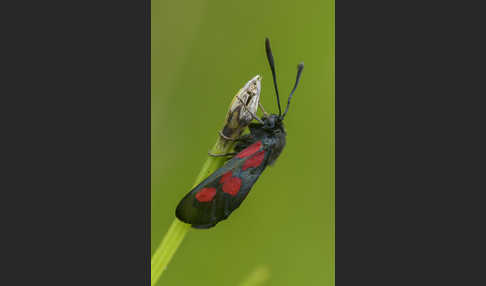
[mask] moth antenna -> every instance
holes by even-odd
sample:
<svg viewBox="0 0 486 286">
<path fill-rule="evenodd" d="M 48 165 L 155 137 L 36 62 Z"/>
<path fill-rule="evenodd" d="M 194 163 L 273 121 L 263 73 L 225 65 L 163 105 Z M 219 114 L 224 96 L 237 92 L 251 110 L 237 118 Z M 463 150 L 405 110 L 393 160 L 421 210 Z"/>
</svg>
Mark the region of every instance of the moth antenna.
<svg viewBox="0 0 486 286">
<path fill-rule="evenodd" d="M 277 100 L 279 112 L 279 116 L 283 115 L 282 114 L 281 109 L 279 96 L 277 84 L 276 77 L 275 67 L 274 60 L 270 45 L 269 39 L 268 36 L 265 40 L 265 45 L 267 58 L 271 69 L 273 78 L 274 86 L 276 93 Z"/>
<path fill-rule="evenodd" d="M 298 85 L 302 72 L 304 67 L 304 63 L 302 61 L 297 67 L 298 71 L 297 72 L 296 81 L 292 91 L 291 92 L 288 98 L 288 102 L 286 108 L 286 109 L 282 117 L 282 119 L 284 118 L 287 113 L 289 109 L 291 99 Z"/>
</svg>

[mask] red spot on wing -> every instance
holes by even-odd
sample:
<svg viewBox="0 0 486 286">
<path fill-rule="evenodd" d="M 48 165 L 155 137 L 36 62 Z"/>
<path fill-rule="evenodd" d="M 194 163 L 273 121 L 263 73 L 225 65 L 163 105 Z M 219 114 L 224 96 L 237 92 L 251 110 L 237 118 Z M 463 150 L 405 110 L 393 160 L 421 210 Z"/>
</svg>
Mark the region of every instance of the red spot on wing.
<svg viewBox="0 0 486 286">
<path fill-rule="evenodd" d="M 216 189 L 214 188 L 203 188 L 195 195 L 196 199 L 200 202 L 210 202 L 214 197 L 216 193 Z"/>
<path fill-rule="evenodd" d="M 223 184 L 222 188 L 223 192 L 227 193 L 233 196 L 237 194 L 241 187 L 242 181 L 240 178 L 236 177 L 232 177 L 232 172 L 230 171 L 223 175 L 219 182 Z"/>
<path fill-rule="evenodd" d="M 220 183 L 223 184 L 229 179 L 232 177 L 232 171 L 229 171 L 223 175 L 220 180 Z"/>
<path fill-rule="evenodd" d="M 244 158 L 252 155 L 258 151 L 262 147 L 262 143 L 261 141 L 257 141 L 257 142 L 249 146 L 236 155 L 236 157 L 240 158 Z"/>
<path fill-rule="evenodd" d="M 265 151 L 263 150 L 261 151 L 245 161 L 242 167 L 242 170 L 245 170 L 252 167 L 257 167 L 263 162 L 265 154 Z"/>
</svg>

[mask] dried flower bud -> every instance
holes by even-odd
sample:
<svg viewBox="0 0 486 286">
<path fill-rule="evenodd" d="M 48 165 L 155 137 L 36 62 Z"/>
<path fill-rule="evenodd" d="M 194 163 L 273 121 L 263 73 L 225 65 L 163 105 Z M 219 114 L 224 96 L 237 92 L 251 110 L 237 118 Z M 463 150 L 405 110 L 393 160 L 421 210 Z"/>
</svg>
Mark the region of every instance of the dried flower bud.
<svg viewBox="0 0 486 286">
<path fill-rule="evenodd" d="M 229 138 L 233 139 L 237 138 L 253 119 L 251 113 L 256 114 L 259 104 L 261 88 L 261 76 L 257 75 L 248 82 L 246 84 L 242 89 L 240 89 L 232 101 L 226 118 L 225 125 L 221 132 L 223 139 Z"/>
</svg>

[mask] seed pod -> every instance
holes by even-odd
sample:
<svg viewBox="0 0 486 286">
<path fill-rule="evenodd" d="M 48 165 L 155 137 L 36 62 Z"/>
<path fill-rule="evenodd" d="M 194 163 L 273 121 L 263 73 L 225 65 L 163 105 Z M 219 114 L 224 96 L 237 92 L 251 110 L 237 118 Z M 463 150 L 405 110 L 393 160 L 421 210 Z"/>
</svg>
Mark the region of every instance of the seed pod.
<svg viewBox="0 0 486 286">
<path fill-rule="evenodd" d="M 261 88 L 261 75 L 257 75 L 246 83 L 244 87 L 240 89 L 232 101 L 226 118 L 224 127 L 221 131 L 222 139 L 237 139 L 243 131 L 253 119 L 251 113 L 256 114 L 259 104 Z"/>
</svg>

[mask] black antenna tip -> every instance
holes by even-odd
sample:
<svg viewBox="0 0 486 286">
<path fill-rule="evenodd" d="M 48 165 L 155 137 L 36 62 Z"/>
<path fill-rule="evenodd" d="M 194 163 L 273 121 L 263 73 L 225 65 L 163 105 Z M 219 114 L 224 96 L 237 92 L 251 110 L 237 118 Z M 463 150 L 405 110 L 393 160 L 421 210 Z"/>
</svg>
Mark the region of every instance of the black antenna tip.
<svg viewBox="0 0 486 286">
<path fill-rule="evenodd" d="M 298 64 L 297 68 L 298 70 L 302 70 L 304 67 L 304 62 L 302 62 Z"/>
<path fill-rule="evenodd" d="M 273 56 L 270 45 L 270 41 L 268 37 L 266 38 L 265 39 L 265 48 L 267 56 L 267 57 L 271 63 L 272 66 L 273 64 Z"/>
<path fill-rule="evenodd" d="M 279 111 L 279 117 L 282 114 L 281 109 L 279 96 L 277 84 L 276 80 L 276 76 L 274 60 L 273 55 L 271 50 L 269 38 L 265 38 L 265 48 L 267 57 L 272 73 L 275 91 L 276 93 L 277 102 Z"/>
</svg>

